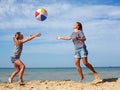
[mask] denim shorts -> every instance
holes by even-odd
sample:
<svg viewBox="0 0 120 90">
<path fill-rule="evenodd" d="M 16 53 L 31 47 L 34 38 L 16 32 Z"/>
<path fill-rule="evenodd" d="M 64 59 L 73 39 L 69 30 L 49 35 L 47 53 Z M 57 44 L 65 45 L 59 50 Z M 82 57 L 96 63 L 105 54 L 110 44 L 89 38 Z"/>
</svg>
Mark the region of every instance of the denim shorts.
<svg viewBox="0 0 120 90">
<path fill-rule="evenodd" d="M 80 48 L 82 49 L 75 50 L 75 53 L 74 58 L 80 58 L 87 57 L 88 53 L 88 52 L 86 48 Z"/>
<path fill-rule="evenodd" d="M 12 63 L 13 63 L 20 58 L 12 57 L 11 58 Z"/>
</svg>

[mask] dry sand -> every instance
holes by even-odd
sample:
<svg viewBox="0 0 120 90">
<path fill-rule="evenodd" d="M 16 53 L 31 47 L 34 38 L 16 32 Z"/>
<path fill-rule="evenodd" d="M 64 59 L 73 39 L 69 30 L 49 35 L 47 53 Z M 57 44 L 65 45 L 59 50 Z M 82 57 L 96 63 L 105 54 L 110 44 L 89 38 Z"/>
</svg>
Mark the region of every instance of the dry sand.
<svg viewBox="0 0 120 90">
<path fill-rule="evenodd" d="M 58 81 L 60 80 L 56 81 L 45 80 L 29 81 L 25 82 L 25 84 L 23 85 L 18 84 L 17 82 L 11 83 L 12 84 L 0 82 L 0 90 L 120 90 L 120 78 L 110 78 L 108 79 L 103 79 L 102 81 L 96 82 L 92 82 L 82 83 L 68 80 L 64 80 L 62 81 L 63 80 Z"/>
</svg>

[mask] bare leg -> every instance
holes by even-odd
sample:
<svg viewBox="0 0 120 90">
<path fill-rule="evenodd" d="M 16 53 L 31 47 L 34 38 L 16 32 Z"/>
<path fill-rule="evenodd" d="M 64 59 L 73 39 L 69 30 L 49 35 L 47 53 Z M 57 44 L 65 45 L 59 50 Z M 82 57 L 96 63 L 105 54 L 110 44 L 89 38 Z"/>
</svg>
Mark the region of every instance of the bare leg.
<svg viewBox="0 0 120 90">
<path fill-rule="evenodd" d="M 12 83 L 13 82 L 13 78 L 18 74 L 20 70 L 18 65 L 15 63 L 14 64 L 14 65 L 16 69 L 11 75 L 9 78 L 9 83 Z"/>
<path fill-rule="evenodd" d="M 21 65 L 20 66 L 19 78 L 19 82 L 23 82 L 23 76 L 25 68 L 25 65 L 21 62 L 23 61 L 20 61 Z"/>
<path fill-rule="evenodd" d="M 95 78 L 97 79 L 99 77 L 97 72 L 94 70 L 93 66 L 89 63 L 88 62 L 87 57 L 83 57 L 85 58 L 82 58 L 82 60 L 85 66 L 89 68 L 93 73 Z"/>
<path fill-rule="evenodd" d="M 14 71 L 13 74 L 10 76 L 9 81 L 10 82 L 12 82 L 13 79 L 16 75 L 16 73 L 17 75 L 19 71 L 19 82 L 23 82 L 23 76 L 25 68 L 25 66 L 22 62 L 21 60 L 16 60 L 14 63 L 14 65 L 16 69 L 15 73 Z"/>
<path fill-rule="evenodd" d="M 84 78 L 81 66 L 80 65 L 80 58 L 75 58 L 75 64 L 78 72 L 80 76 L 80 81 L 81 83 Z"/>
</svg>

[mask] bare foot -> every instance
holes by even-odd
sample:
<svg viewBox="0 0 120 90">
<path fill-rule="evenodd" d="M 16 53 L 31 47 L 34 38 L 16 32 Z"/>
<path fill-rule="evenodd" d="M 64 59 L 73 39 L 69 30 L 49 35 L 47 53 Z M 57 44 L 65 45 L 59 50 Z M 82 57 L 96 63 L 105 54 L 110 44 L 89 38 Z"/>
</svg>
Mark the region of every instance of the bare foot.
<svg viewBox="0 0 120 90">
<path fill-rule="evenodd" d="M 95 79 L 98 79 L 99 77 L 99 76 L 97 72 L 95 73 L 94 74 Z"/>
<path fill-rule="evenodd" d="M 81 83 L 84 78 L 84 76 L 83 76 L 81 78 L 80 76 L 80 81 Z"/>
<path fill-rule="evenodd" d="M 20 84 L 18 85 L 25 85 L 24 81 L 22 80 L 17 82 Z"/>
<path fill-rule="evenodd" d="M 13 82 L 11 78 L 8 78 L 9 83 L 12 83 Z"/>
<path fill-rule="evenodd" d="M 23 80 L 19 80 L 18 83 L 20 83 L 25 82 Z"/>
<path fill-rule="evenodd" d="M 94 84 L 99 83 L 103 81 L 103 79 L 99 77 L 100 78 L 95 79 L 90 83 Z"/>
<path fill-rule="evenodd" d="M 92 81 L 95 83 L 103 81 L 104 80 L 100 77 L 99 76 L 97 72 L 95 74 L 94 72 L 95 79 Z"/>
</svg>

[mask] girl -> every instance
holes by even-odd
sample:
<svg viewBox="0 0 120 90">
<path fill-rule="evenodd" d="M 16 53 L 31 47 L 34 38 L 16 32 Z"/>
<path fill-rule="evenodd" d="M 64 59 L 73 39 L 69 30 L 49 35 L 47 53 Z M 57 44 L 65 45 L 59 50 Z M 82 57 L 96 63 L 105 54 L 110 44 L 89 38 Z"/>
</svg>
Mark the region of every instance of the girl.
<svg viewBox="0 0 120 90">
<path fill-rule="evenodd" d="M 21 54 L 23 47 L 23 45 L 24 43 L 33 39 L 36 37 L 41 36 L 41 34 L 39 33 L 32 35 L 31 34 L 28 38 L 24 39 L 22 38 L 24 38 L 22 33 L 21 32 L 17 32 L 13 38 L 14 43 L 15 47 L 15 50 L 12 56 L 11 55 L 11 60 L 13 64 L 16 69 L 11 75 L 9 78 L 9 83 L 12 83 L 13 82 L 13 78 L 19 73 L 19 78 L 18 82 L 21 83 L 23 82 L 23 74 L 25 69 L 25 65 L 23 63 L 20 59 Z"/>
<path fill-rule="evenodd" d="M 71 36 L 65 37 L 58 36 L 57 39 L 60 40 L 71 40 L 71 38 L 73 42 L 75 47 L 75 53 L 74 58 L 76 67 L 80 76 L 80 81 L 81 83 L 84 78 L 81 66 L 80 65 L 80 60 L 81 58 L 85 66 L 89 68 L 93 73 L 96 79 L 97 78 L 99 77 L 98 74 L 94 69 L 92 65 L 88 62 L 87 58 L 88 52 L 86 48 L 85 41 L 86 39 L 82 30 L 82 24 L 80 22 L 76 22 L 74 25 L 74 31 Z"/>
</svg>

